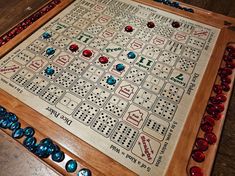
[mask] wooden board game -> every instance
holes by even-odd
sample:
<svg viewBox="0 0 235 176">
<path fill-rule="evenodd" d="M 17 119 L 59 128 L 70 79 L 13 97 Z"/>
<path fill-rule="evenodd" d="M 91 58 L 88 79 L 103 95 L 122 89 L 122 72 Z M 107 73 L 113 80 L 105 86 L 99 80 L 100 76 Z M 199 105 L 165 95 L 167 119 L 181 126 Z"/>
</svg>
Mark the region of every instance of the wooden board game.
<svg viewBox="0 0 235 176">
<path fill-rule="evenodd" d="M 181 175 L 187 174 L 187 163 L 193 148 L 193 144 L 221 61 L 225 48 L 229 42 L 234 42 L 234 35 L 230 37 L 230 32 L 219 22 L 213 21 L 208 22 L 199 15 L 189 15 L 190 19 L 180 13 L 174 14 L 171 9 L 158 8 L 138 2 L 127 0 L 76 0 L 50 20 L 43 25 L 8 53 L 0 59 L 0 80 L 1 96 L 17 98 L 16 104 L 20 103 L 26 114 L 33 111 L 33 117 L 21 117 L 27 124 L 32 125 L 41 133 L 50 137 L 63 147 L 81 160 L 97 170 L 97 175 L 117 175 L 118 172 L 130 175 L 135 174 L 144 176 L 161 175 L 174 175 L 174 171 L 181 172 Z M 74 136 L 63 144 L 63 134 Z M 80 154 L 88 145 L 93 146 L 84 153 Z M 104 167 L 109 167 L 110 162 L 114 162 L 114 169 Z M 89 153 L 94 151 L 95 158 L 91 159 Z M 5 97 L 5 102 L 13 100 Z"/>
</svg>

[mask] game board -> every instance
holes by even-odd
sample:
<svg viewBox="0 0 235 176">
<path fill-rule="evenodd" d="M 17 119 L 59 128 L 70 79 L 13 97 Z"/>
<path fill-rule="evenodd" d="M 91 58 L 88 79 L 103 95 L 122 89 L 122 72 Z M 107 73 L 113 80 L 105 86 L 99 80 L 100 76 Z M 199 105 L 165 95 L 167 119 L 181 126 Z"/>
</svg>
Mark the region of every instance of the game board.
<svg viewBox="0 0 235 176">
<path fill-rule="evenodd" d="M 132 1 L 116 0 L 77 0 L 44 25 L 0 60 L 0 88 L 14 96 L 21 101 L 100 151 L 139 175 L 164 175 L 167 171 L 170 162 L 190 111 L 203 76 L 206 70 L 219 35 L 220 29 L 161 10 Z M 132 31 L 128 31 L 127 27 L 132 27 Z M 124 67 L 119 70 L 118 65 Z M 53 74 L 47 70 L 52 69 Z M 115 82 L 110 83 L 110 79 Z M 104 63 L 103 59 L 107 59 Z"/>
</svg>

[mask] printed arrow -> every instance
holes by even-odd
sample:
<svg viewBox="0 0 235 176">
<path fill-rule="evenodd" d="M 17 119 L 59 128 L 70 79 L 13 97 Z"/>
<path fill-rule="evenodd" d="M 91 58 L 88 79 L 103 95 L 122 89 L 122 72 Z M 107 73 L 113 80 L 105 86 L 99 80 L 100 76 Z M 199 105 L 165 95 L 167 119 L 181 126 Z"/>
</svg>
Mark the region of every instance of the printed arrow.
<svg viewBox="0 0 235 176">
<path fill-rule="evenodd" d="M 138 144 L 142 153 L 142 157 L 146 156 L 145 155 L 141 146 L 141 143 L 139 141 Z"/>
<path fill-rule="evenodd" d="M 151 150 L 152 154 L 154 153 L 154 152 L 150 143 L 150 139 L 145 140 L 147 141 Z"/>
</svg>

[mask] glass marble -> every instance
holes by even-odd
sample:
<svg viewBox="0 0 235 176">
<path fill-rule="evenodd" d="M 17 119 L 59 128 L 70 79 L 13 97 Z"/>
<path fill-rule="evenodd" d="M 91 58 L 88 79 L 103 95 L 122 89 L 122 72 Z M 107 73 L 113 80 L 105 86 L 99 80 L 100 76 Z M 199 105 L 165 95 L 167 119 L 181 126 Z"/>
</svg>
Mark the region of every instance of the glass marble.
<svg viewBox="0 0 235 176">
<path fill-rule="evenodd" d="M 26 127 L 24 130 L 24 135 L 27 137 L 32 137 L 34 135 L 35 131 L 32 127 Z"/>
<path fill-rule="evenodd" d="M 6 109 L 4 107 L 0 106 L 0 119 L 1 117 L 1 116 L 5 114 L 6 113 Z"/>
<path fill-rule="evenodd" d="M 120 72 L 124 70 L 125 68 L 126 67 L 122 64 L 117 64 L 116 66 L 116 70 Z"/>
<path fill-rule="evenodd" d="M 41 140 L 40 143 L 46 144 L 49 145 L 53 143 L 52 139 L 48 138 L 45 138 Z"/>
<path fill-rule="evenodd" d="M 12 122 L 7 118 L 3 118 L 5 119 L 1 119 L 0 123 L 1 127 L 2 128 L 7 129 L 10 122 Z"/>
<path fill-rule="evenodd" d="M 129 52 L 127 55 L 127 56 L 129 59 L 133 59 L 136 58 L 136 54 L 133 52 Z"/>
<path fill-rule="evenodd" d="M 112 76 L 109 76 L 106 82 L 106 83 L 110 85 L 114 85 L 116 83 L 116 79 Z"/>
<path fill-rule="evenodd" d="M 85 168 L 81 169 L 78 173 L 77 176 L 92 176 L 92 174 L 90 170 Z"/>
<path fill-rule="evenodd" d="M 55 49 L 53 48 L 49 48 L 46 50 L 46 54 L 49 55 L 53 55 L 55 53 Z"/>
<path fill-rule="evenodd" d="M 52 35 L 48 32 L 44 32 L 42 36 L 43 36 L 44 39 L 48 39 L 52 37 Z"/>
<path fill-rule="evenodd" d="M 64 152 L 62 151 L 58 151 L 52 154 L 52 160 L 56 162 L 60 162 L 64 160 L 65 156 Z"/>
<path fill-rule="evenodd" d="M 84 57 L 91 57 L 92 55 L 92 51 L 90 50 L 84 50 L 82 54 L 83 54 Z"/>
<path fill-rule="evenodd" d="M 47 67 L 45 70 L 45 72 L 46 74 L 51 76 L 52 75 L 56 72 L 55 71 L 52 67 Z"/>
<path fill-rule="evenodd" d="M 8 118 L 4 118 L 1 124 L 1 127 L 5 129 L 10 129 L 10 126 L 14 123 Z"/>
<path fill-rule="evenodd" d="M 66 166 L 65 167 L 67 172 L 71 173 L 76 171 L 77 167 L 77 162 L 74 160 L 69 160 L 66 164 Z"/>
<path fill-rule="evenodd" d="M 77 44 L 74 44 L 70 45 L 69 49 L 71 52 L 75 52 L 78 51 L 79 48 Z"/>
<path fill-rule="evenodd" d="M 35 154 L 41 158 L 47 158 L 49 156 L 48 151 L 48 145 L 43 143 L 40 143 L 37 147 L 35 153 Z"/>
<path fill-rule="evenodd" d="M 8 117 L 10 121 L 15 122 L 19 121 L 18 120 L 18 117 L 14 114 L 12 113 L 8 113 Z"/>
<path fill-rule="evenodd" d="M 13 129 L 12 136 L 12 137 L 16 139 L 21 139 L 19 138 L 23 137 L 24 133 L 24 130 L 21 128 L 19 128 L 14 130 Z"/>
<path fill-rule="evenodd" d="M 21 123 L 17 121 L 17 122 L 12 123 L 10 127 L 9 128 L 10 130 L 14 130 L 20 128 L 21 127 Z"/>
<path fill-rule="evenodd" d="M 34 137 L 26 137 L 23 142 L 23 145 L 27 148 L 35 145 L 36 143 L 36 138 Z"/>
</svg>

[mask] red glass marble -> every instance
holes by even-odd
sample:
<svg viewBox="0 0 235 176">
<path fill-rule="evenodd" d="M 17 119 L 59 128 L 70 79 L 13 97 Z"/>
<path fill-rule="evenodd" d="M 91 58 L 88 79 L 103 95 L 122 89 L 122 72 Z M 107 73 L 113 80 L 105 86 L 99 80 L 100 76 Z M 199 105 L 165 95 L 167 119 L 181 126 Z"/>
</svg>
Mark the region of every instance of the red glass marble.
<svg viewBox="0 0 235 176">
<path fill-rule="evenodd" d="M 172 22 L 172 27 L 175 28 L 179 28 L 180 27 L 180 23 L 176 21 Z"/>
<path fill-rule="evenodd" d="M 218 114 L 219 112 L 218 111 L 213 104 L 208 104 L 206 110 L 208 114 L 213 116 Z"/>
<path fill-rule="evenodd" d="M 228 56 L 229 55 L 224 55 L 223 58 L 224 61 L 228 62 L 232 62 L 233 58 Z"/>
<path fill-rule="evenodd" d="M 19 24 L 16 28 L 16 33 L 18 34 L 23 31 L 23 27 L 20 25 Z"/>
<path fill-rule="evenodd" d="M 229 68 L 234 69 L 235 67 L 235 62 L 229 61 L 226 62 L 226 67 Z"/>
<path fill-rule="evenodd" d="M 71 52 L 75 52 L 78 51 L 79 48 L 77 44 L 71 44 L 69 48 L 69 49 Z"/>
<path fill-rule="evenodd" d="M 0 38 L 0 46 L 1 46 L 3 42 L 4 42 L 2 38 Z"/>
<path fill-rule="evenodd" d="M 205 132 L 204 137 L 209 144 L 214 144 L 217 140 L 217 139 L 216 135 L 212 132 L 208 133 L 206 133 Z"/>
<path fill-rule="evenodd" d="M 222 83 L 225 83 L 230 84 L 231 82 L 231 78 L 229 77 L 222 77 L 221 80 Z"/>
<path fill-rule="evenodd" d="M 231 46 L 227 46 L 226 49 L 229 53 L 231 52 L 235 52 L 235 47 Z"/>
<path fill-rule="evenodd" d="M 221 103 L 226 101 L 227 99 L 226 95 L 222 93 L 221 94 L 217 94 L 215 97 L 216 100 L 217 98 L 217 101 L 221 102 Z"/>
<path fill-rule="evenodd" d="M 209 99 L 212 104 L 220 104 L 221 103 L 218 99 L 217 100 L 215 96 L 211 97 Z"/>
<path fill-rule="evenodd" d="M 131 26 L 126 26 L 125 29 L 126 32 L 133 32 L 134 28 Z"/>
<path fill-rule="evenodd" d="M 213 130 L 213 126 L 212 126 L 208 123 L 204 123 L 206 124 L 201 124 L 200 129 L 201 127 L 202 131 L 207 132 L 212 132 Z"/>
<path fill-rule="evenodd" d="M 229 84 L 225 83 L 223 83 L 222 86 L 222 90 L 226 92 L 227 92 L 231 89 L 230 88 Z"/>
<path fill-rule="evenodd" d="M 155 26 L 154 22 L 151 21 L 147 23 L 148 28 L 154 28 Z"/>
<path fill-rule="evenodd" d="M 208 143 L 205 139 L 201 138 L 197 138 L 195 144 L 196 148 L 201 151 L 206 151 L 208 148 Z"/>
<path fill-rule="evenodd" d="M 199 162 L 203 162 L 205 160 L 205 156 L 203 152 L 198 150 L 193 150 L 192 153 L 192 155 L 191 155 L 194 160 L 194 161 Z"/>
<path fill-rule="evenodd" d="M 212 116 L 214 118 L 212 119 L 219 120 L 223 117 L 223 116 L 224 115 L 220 113 Z"/>
<path fill-rule="evenodd" d="M 213 91 L 218 94 L 222 93 L 222 86 L 220 85 L 214 85 L 213 87 Z"/>
<path fill-rule="evenodd" d="M 216 104 L 218 105 L 214 105 L 214 107 L 216 110 L 216 111 L 220 113 L 224 111 L 224 105 L 222 104 Z"/>
<path fill-rule="evenodd" d="M 103 64 L 109 63 L 107 62 L 109 61 L 108 57 L 102 56 L 99 58 L 99 62 Z"/>
<path fill-rule="evenodd" d="M 228 68 L 222 68 L 221 70 L 220 68 L 219 75 L 222 77 L 226 77 L 232 74 L 232 69 Z"/>
<path fill-rule="evenodd" d="M 84 50 L 83 52 L 83 56 L 86 57 L 91 57 L 92 55 L 92 51 L 90 50 Z"/>
<path fill-rule="evenodd" d="M 58 0 L 55 0 L 53 2 L 56 4 L 58 4 L 62 1 Z"/>
<path fill-rule="evenodd" d="M 235 56 L 235 51 L 231 51 L 233 52 L 229 52 L 228 55 L 230 57 L 234 58 Z"/>
<path fill-rule="evenodd" d="M 213 117 L 209 115 L 205 115 L 202 119 L 201 125 L 202 124 L 203 124 L 207 123 L 211 125 L 212 126 L 216 125 L 215 124 L 215 121 Z"/>
<path fill-rule="evenodd" d="M 190 176 L 203 176 L 203 174 L 202 169 L 196 166 L 194 166 L 190 168 Z"/>
</svg>

